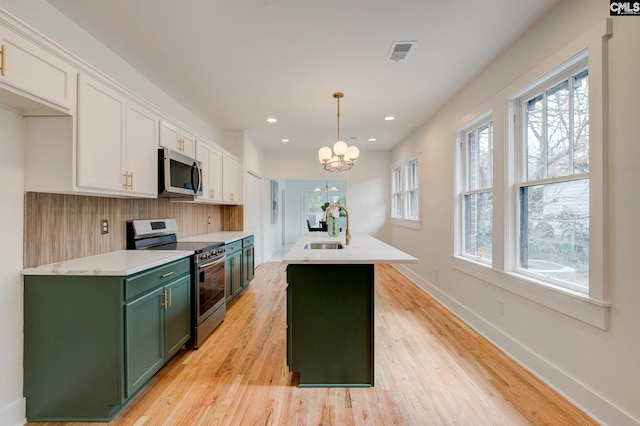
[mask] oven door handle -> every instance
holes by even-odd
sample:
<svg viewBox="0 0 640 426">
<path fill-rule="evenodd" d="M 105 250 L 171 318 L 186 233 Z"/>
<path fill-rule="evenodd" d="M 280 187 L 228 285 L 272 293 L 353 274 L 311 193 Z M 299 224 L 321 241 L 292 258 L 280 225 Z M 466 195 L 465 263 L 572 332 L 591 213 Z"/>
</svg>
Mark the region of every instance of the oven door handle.
<svg viewBox="0 0 640 426">
<path fill-rule="evenodd" d="M 214 265 L 221 263 L 225 261 L 225 256 L 220 257 L 210 262 L 202 264 L 197 265 L 199 271 L 203 269 L 208 268 Z"/>
</svg>

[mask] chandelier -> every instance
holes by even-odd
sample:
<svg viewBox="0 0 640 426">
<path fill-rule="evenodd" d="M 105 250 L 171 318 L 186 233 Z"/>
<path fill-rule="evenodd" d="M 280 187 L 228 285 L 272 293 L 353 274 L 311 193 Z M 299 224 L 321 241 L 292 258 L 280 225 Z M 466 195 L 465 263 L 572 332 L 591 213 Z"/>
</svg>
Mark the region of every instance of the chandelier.
<svg viewBox="0 0 640 426">
<path fill-rule="evenodd" d="M 339 172 L 351 169 L 359 155 L 359 151 L 358 147 L 354 145 L 348 146 L 346 142 L 340 140 L 340 99 L 345 95 L 341 92 L 334 92 L 333 96 L 337 101 L 337 140 L 333 146 L 333 150 L 327 146 L 320 148 L 318 152 L 318 157 L 323 166 L 326 171 Z"/>
</svg>

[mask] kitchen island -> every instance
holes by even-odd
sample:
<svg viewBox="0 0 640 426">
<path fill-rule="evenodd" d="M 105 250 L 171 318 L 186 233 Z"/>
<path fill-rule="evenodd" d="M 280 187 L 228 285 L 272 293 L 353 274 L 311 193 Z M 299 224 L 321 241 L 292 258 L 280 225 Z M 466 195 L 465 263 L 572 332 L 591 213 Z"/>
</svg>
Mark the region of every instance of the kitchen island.
<svg viewBox="0 0 640 426">
<path fill-rule="evenodd" d="M 287 362 L 290 371 L 300 372 L 299 387 L 369 387 L 374 385 L 374 277 L 375 263 L 417 263 L 416 258 L 367 235 L 354 235 L 347 246 L 344 237 L 330 237 L 325 233 L 313 233 L 305 234 L 284 257 L 282 262 L 287 265 Z M 343 248 L 326 248 L 335 247 L 336 243 Z"/>
</svg>

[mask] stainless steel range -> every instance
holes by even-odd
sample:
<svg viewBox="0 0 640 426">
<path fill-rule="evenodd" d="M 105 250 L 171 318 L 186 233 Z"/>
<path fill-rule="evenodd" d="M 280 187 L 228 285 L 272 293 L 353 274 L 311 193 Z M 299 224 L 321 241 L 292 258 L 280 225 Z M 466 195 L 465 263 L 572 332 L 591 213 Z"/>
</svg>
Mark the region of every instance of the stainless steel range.
<svg viewBox="0 0 640 426">
<path fill-rule="evenodd" d="M 192 282 L 192 303 L 191 307 L 192 327 L 191 339 L 187 346 L 197 349 L 202 343 L 224 319 L 226 312 L 225 281 L 225 252 L 224 243 L 188 242 L 178 241 L 176 234 L 178 229 L 175 219 L 154 219 L 152 220 L 133 220 L 127 222 L 127 249 L 168 250 L 193 250 L 191 270 Z"/>
</svg>

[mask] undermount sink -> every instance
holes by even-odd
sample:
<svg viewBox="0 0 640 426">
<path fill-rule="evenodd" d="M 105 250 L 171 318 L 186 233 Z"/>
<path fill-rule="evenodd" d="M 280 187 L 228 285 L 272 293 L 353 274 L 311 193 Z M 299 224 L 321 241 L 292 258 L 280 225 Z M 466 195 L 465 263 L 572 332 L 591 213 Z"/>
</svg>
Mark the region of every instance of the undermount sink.
<svg viewBox="0 0 640 426">
<path fill-rule="evenodd" d="M 342 243 L 338 242 L 308 242 L 304 245 L 303 249 L 322 250 L 326 250 L 343 249 L 344 247 Z"/>
</svg>

